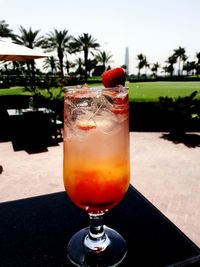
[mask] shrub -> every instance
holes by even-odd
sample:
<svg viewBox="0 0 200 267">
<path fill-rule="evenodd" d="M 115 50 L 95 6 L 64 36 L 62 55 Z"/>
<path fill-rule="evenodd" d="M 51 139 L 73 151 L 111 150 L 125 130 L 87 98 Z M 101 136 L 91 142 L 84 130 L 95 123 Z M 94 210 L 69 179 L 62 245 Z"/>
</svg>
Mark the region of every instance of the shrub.
<svg viewBox="0 0 200 267">
<path fill-rule="evenodd" d="M 159 100 L 160 109 L 163 114 L 163 119 L 168 119 L 168 123 L 170 124 L 170 134 L 175 135 L 183 135 L 189 127 L 194 119 L 200 119 L 200 101 L 197 99 L 195 99 L 198 93 L 199 92 L 195 91 L 188 96 L 175 98 L 169 97 L 160 97 Z"/>
</svg>

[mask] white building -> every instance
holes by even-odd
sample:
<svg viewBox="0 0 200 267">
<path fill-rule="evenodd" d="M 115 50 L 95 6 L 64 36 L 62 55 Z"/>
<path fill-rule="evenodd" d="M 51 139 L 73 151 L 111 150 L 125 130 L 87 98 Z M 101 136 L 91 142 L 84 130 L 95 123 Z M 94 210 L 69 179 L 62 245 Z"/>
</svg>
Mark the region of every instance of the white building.
<svg viewBox="0 0 200 267">
<path fill-rule="evenodd" d="M 129 49 L 130 48 L 126 47 L 125 52 L 125 61 L 126 69 L 126 73 L 129 74 Z"/>
</svg>

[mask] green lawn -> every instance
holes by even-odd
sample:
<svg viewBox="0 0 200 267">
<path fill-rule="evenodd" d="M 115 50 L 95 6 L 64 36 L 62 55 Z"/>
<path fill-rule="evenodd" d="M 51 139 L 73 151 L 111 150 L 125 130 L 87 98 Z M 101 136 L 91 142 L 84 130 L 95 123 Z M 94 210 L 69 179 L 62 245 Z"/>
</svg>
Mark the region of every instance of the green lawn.
<svg viewBox="0 0 200 267">
<path fill-rule="evenodd" d="M 5 89 L 0 89 L 0 96 L 3 95 L 30 95 L 30 92 L 24 90 L 26 89 L 22 88 L 7 88 Z"/>
<path fill-rule="evenodd" d="M 176 98 L 179 96 L 183 97 L 189 95 L 194 91 L 198 91 L 199 92 L 197 96 L 200 100 L 200 82 L 144 82 L 142 83 L 129 83 L 127 84 L 129 88 L 129 98 L 131 102 L 151 102 L 155 101 L 157 102 L 160 96 L 166 97 L 165 96 Z"/>
<path fill-rule="evenodd" d="M 131 102 L 157 102 L 160 96 L 166 97 L 165 96 L 176 98 L 179 96 L 183 97 L 186 96 L 190 95 L 195 90 L 199 92 L 197 96 L 200 100 L 200 82 L 144 82 L 140 83 L 126 83 L 129 88 L 129 98 Z M 19 95 L 21 94 L 30 95 L 30 92 L 25 91 L 24 88 L 13 88 L 9 89 L 0 89 L 0 96 L 3 95 Z M 59 89 L 55 89 L 55 91 L 57 90 Z M 45 89 L 44 92 L 45 94 Z"/>
</svg>

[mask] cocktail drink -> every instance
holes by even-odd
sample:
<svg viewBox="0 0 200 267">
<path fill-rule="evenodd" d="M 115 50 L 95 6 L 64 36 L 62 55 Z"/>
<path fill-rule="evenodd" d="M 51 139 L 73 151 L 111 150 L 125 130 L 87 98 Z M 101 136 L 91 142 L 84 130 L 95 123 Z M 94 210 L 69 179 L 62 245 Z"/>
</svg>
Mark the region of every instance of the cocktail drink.
<svg viewBox="0 0 200 267">
<path fill-rule="evenodd" d="M 113 88 L 102 88 L 98 87 L 90 88 L 85 85 L 81 87 L 69 87 L 65 88 L 64 118 L 64 183 L 66 191 L 73 202 L 88 213 L 90 218 L 90 227 L 82 230 L 75 234 L 70 241 L 68 247 L 68 257 L 76 266 L 114 266 L 122 260 L 126 254 L 126 244 L 123 238 L 115 231 L 103 225 L 102 220 L 103 214 L 115 206 L 121 201 L 128 189 L 130 176 L 129 147 L 128 93 L 127 88 L 120 86 Z"/>
<path fill-rule="evenodd" d="M 64 141 L 64 182 L 66 191 L 72 200 L 80 207 L 84 209 L 89 213 L 97 214 L 102 213 L 116 205 L 122 198 L 127 190 L 129 183 L 129 162 L 128 115 L 127 90 L 123 88 L 108 89 L 100 91 L 95 91 L 87 92 L 88 88 L 84 87 L 80 90 L 76 89 L 66 96 L 66 108 L 65 113 L 67 114 L 66 129 Z M 124 102 L 116 105 L 112 102 Z"/>
</svg>

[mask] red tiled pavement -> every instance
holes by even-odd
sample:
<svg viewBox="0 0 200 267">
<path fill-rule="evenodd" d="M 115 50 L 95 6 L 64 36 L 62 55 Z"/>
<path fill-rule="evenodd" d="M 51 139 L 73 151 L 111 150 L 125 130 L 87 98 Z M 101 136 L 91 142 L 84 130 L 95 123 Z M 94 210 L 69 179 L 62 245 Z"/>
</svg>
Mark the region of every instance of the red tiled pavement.
<svg viewBox="0 0 200 267">
<path fill-rule="evenodd" d="M 191 239 L 200 247 L 200 141 L 195 148 L 190 148 L 182 143 L 176 144 L 170 141 L 163 139 L 161 133 L 134 133 L 131 135 L 132 141 L 131 149 L 132 159 L 132 177 L 131 181 L 134 186 L 164 214 L 174 223 Z M 200 140 L 200 135 L 195 135 L 196 136 Z"/>
</svg>

